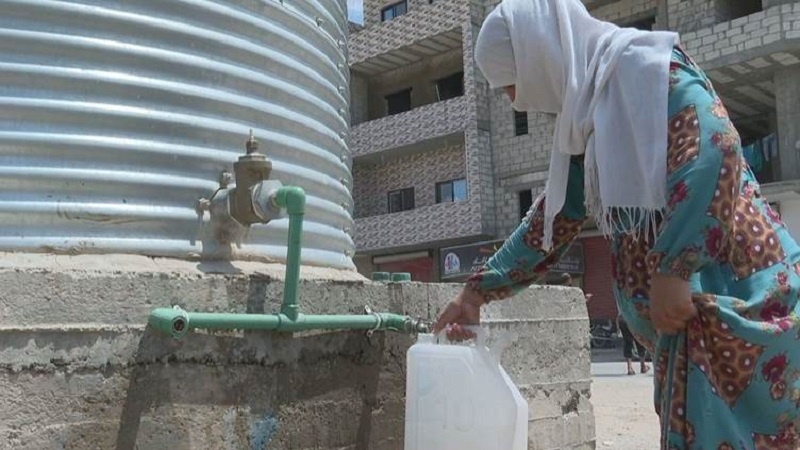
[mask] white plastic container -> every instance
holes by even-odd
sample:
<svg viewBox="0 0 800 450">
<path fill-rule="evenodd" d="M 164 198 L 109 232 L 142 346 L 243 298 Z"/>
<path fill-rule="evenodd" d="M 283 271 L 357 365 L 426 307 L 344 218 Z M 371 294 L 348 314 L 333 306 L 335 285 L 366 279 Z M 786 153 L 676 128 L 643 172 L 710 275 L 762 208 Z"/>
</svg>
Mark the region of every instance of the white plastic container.
<svg viewBox="0 0 800 450">
<path fill-rule="evenodd" d="M 528 405 L 499 362 L 499 355 L 493 355 L 486 346 L 485 335 L 482 329 L 477 329 L 477 341 L 469 344 L 455 344 L 444 342 L 429 334 L 420 335 L 416 344 L 411 347 L 407 354 L 407 377 L 405 431 L 405 450 L 526 450 L 528 430 Z"/>
</svg>

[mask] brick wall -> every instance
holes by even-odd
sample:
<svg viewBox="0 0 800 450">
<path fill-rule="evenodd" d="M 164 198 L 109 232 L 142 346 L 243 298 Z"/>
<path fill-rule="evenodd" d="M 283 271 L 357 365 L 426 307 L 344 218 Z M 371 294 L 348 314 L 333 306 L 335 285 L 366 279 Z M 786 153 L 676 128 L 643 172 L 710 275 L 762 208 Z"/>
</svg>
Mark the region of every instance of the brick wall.
<svg viewBox="0 0 800 450">
<path fill-rule="evenodd" d="M 669 28 L 682 33 L 695 30 L 712 25 L 716 23 L 716 16 L 714 0 L 668 0 L 668 6 Z"/>
<path fill-rule="evenodd" d="M 520 136 L 515 136 L 514 119 L 514 112 L 506 95 L 499 90 L 494 92 L 492 100 L 491 125 L 493 156 L 496 177 L 502 178 L 516 174 L 546 170 L 549 163 L 549 157 L 552 146 L 552 137 L 554 120 L 549 115 L 530 113 L 528 117 L 528 134 Z"/>
<path fill-rule="evenodd" d="M 730 64 L 739 58 L 754 58 L 754 52 L 769 54 L 768 46 L 779 46 L 786 47 L 790 40 L 800 44 L 800 1 L 792 4 L 775 6 L 764 11 L 683 34 L 682 41 L 684 46 L 697 62 L 707 69 Z"/>
<path fill-rule="evenodd" d="M 465 177 L 465 156 L 463 142 L 462 144 L 400 158 L 378 165 L 370 165 L 356 161 L 353 165 L 354 191 L 354 217 L 359 218 L 374 216 L 388 213 L 388 192 L 392 190 L 415 187 L 415 207 L 419 208 L 435 204 L 435 187 L 436 183 Z"/>
<path fill-rule="evenodd" d="M 519 223 L 518 192 L 527 189 L 535 189 L 537 194 L 543 185 L 549 163 L 549 157 L 552 146 L 553 120 L 549 115 L 528 113 L 528 135 L 515 136 L 514 121 L 514 112 L 506 95 L 500 90 L 494 90 L 489 93 L 491 146 L 493 177 L 495 186 L 494 199 L 495 206 L 493 214 L 498 237 L 504 237 L 514 230 Z"/>
<path fill-rule="evenodd" d="M 470 191 L 470 201 L 475 203 L 478 213 L 477 217 L 481 225 L 482 234 L 490 236 L 495 233 L 494 224 L 494 187 L 493 166 L 491 150 L 491 136 L 485 121 L 486 113 L 490 108 L 486 85 L 485 81 L 474 63 L 474 49 L 479 29 L 471 23 L 465 23 L 462 29 L 465 90 L 465 95 L 469 104 L 466 110 L 469 125 L 465 132 L 467 175 Z"/>
</svg>

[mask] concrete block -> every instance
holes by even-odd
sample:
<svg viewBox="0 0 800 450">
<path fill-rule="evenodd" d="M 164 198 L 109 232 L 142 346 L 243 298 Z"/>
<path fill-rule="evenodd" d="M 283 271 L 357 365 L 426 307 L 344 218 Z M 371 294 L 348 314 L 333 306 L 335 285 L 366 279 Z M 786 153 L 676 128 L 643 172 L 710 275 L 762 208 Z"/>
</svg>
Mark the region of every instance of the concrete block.
<svg viewBox="0 0 800 450">
<path fill-rule="evenodd" d="M 781 40 L 781 36 L 780 33 L 773 33 L 767 35 L 763 37 L 763 41 L 764 45 L 767 45 L 777 41 Z"/>
</svg>

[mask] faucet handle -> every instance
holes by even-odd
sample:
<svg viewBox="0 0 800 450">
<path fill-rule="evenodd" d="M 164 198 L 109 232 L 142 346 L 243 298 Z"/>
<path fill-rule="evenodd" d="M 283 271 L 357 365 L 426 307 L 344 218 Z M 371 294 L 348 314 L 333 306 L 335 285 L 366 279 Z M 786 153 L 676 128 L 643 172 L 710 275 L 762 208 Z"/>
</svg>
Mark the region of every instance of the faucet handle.
<svg viewBox="0 0 800 450">
<path fill-rule="evenodd" d="M 253 130 L 251 128 L 249 132 L 249 137 L 246 143 L 246 152 L 248 155 L 254 153 L 258 152 L 258 149 L 259 145 L 257 140 L 255 139 Z"/>
</svg>

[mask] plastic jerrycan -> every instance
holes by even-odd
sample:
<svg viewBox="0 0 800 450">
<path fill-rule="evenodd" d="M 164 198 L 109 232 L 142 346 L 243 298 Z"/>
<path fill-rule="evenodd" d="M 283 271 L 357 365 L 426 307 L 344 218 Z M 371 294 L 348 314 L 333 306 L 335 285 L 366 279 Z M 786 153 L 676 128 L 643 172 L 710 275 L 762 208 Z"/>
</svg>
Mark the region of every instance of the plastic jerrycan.
<svg viewBox="0 0 800 450">
<path fill-rule="evenodd" d="M 466 344 L 449 343 L 444 334 L 437 336 L 422 333 L 407 354 L 406 406 L 404 450 L 527 450 L 528 428 L 528 405 L 499 362 L 500 356 L 486 348 L 486 333 L 481 327 L 472 327 L 478 338 Z"/>
</svg>

